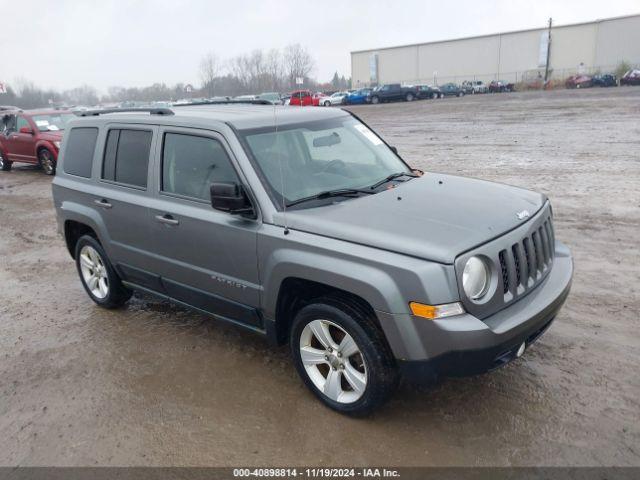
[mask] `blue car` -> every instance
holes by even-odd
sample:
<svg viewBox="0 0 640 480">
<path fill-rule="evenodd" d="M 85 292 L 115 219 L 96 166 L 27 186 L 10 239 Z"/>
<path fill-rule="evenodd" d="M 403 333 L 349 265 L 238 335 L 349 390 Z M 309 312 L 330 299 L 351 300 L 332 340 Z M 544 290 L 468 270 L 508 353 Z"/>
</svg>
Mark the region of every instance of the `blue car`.
<svg viewBox="0 0 640 480">
<path fill-rule="evenodd" d="M 364 104 L 369 102 L 368 98 L 372 90 L 371 88 L 364 88 L 352 92 L 347 95 L 344 100 L 344 103 L 349 104 Z"/>
</svg>

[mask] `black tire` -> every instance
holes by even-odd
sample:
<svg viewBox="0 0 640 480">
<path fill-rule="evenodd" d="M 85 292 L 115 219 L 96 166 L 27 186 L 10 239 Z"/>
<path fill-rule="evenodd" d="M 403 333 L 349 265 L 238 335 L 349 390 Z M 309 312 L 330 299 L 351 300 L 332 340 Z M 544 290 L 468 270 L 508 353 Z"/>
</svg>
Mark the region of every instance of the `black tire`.
<svg viewBox="0 0 640 480">
<path fill-rule="evenodd" d="M 56 170 L 56 161 L 55 161 L 52 153 L 46 148 L 41 148 L 38 153 L 38 160 L 39 164 L 43 170 L 46 175 L 54 175 Z"/>
<path fill-rule="evenodd" d="M 2 153 L 0 151 L 0 170 L 5 171 L 10 171 L 12 167 L 12 162 L 9 161 L 5 159 Z"/>
<path fill-rule="evenodd" d="M 118 308 L 127 302 L 134 293 L 123 285 L 120 278 L 113 267 L 100 243 L 93 237 L 88 235 L 84 235 L 77 241 L 75 249 L 75 260 L 78 273 L 82 284 L 89 297 L 99 306 L 109 309 Z M 83 275 L 81 264 L 81 253 L 84 247 L 90 247 L 99 255 L 106 273 L 106 277 L 108 286 L 108 291 L 105 297 L 100 298 L 93 293 L 87 284 Z"/>
<path fill-rule="evenodd" d="M 364 416 L 384 404 L 394 392 L 399 382 L 399 373 L 393 356 L 381 330 L 367 311 L 355 301 L 338 296 L 328 296 L 317 299 L 299 311 L 292 322 L 290 334 L 290 346 L 294 364 L 300 376 L 309 389 L 327 406 L 338 412 L 354 416 Z M 300 350 L 301 337 L 306 326 L 314 320 L 325 320 L 337 325 L 353 338 L 359 350 L 357 354 L 365 366 L 366 385 L 360 397 L 351 403 L 341 403 L 330 398 L 317 387 L 307 372 L 302 361 Z M 347 381 L 342 372 L 339 376 L 340 382 Z M 331 369 L 327 363 L 327 372 Z M 349 387 L 348 381 L 345 386 Z"/>
<path fill-rule="evenodd" d="M 408 102 L 410 102 L 414 100 L 414 95 L 410 92 L 406 94 L 405 99 Z"/>
<path fill-rule="evenodd" d="M 327 107 L 331 105 L 330 101 L 325 101 L 324 104 L 325 107 Z"/>
<path fill-rule="evenodd" d="M 373 104 L 377 104 L 381 101 L 380 100 L 378 96 L 372 96 L 371 99 L 371 103 Z"/>
</svg>

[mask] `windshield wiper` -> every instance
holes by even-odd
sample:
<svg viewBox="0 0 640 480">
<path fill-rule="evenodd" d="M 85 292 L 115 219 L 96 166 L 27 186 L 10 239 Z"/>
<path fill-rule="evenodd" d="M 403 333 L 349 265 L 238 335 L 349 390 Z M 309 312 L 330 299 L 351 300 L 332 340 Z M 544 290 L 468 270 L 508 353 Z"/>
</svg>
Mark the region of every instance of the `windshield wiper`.
<svg viewBox="0 0 640 480">
<path fill-rule="evenodd" d="M 348 196 L 356 196 L 360 194 L 371 194 L 376 193 L 369 190 L 357 189 L 336 189 L 334 190 L 324 191 L 317 194 L 299 199 L 286 204 L 287 208 L 298 204 L 314 200 L 319 200 L 327 198 L 335 197 Z"/>
<path fill-rule="evenodd" d="M 398 172 L 392 174 L 370 186 L 369 189 L 373 190 L 382 185 L 390 181 L 404 176 L 408 176 L 414 178 L 419 177 L 416 174 L 407 172 Z"/>
</svg>

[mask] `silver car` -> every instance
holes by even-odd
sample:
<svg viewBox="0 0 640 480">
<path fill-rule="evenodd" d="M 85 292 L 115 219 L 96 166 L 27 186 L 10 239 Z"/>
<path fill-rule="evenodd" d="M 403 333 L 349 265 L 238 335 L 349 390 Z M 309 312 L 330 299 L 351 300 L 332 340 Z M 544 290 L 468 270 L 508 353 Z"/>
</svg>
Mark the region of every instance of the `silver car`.
<svg viewBox="0 0 640 480">
<path fill-rule="evenodd" d="M 59 224 L 87 295 L 105 309 L 122 307 L 136 290 L 164 298 L 263 335 L 271 344 L 289 343 L 295 367 L 306 385 L 325 405 L 347 414 L 362 415 L 381 405 L 392 393 L 402 375 L 412 381 L 432 381 L 440 376 L 476 374 L 497 368 L 518 357 L 549 328 L 570 291 L 573 268 L 570 250 L 556 239 L 550 202 L 543 194 L 501 184 L 414 170 L 381 137 L 351 113 L 338 109 L 292 109 L 284 107 L 232 104 L 175 107 L 128 112 L 86 112 L 68 125 L 52 190 Z"/>
</svg>

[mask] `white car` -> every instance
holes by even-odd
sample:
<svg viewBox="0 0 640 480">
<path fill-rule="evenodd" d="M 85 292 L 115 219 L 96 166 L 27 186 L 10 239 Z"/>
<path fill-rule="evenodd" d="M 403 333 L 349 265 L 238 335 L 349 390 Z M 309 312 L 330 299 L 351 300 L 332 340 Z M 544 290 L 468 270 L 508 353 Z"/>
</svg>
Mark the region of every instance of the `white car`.
<svg viewBox="0 0 640 480">
<path fill-rule="evenodd" d="M 342 104 L 343 100 L 348 94 L 348 92 L 337 92 L 329 96 L 320 98 L 319 105 L 323 106 L 327 106 L 338 105 Z"/>
</svg>

